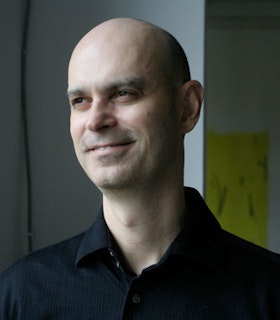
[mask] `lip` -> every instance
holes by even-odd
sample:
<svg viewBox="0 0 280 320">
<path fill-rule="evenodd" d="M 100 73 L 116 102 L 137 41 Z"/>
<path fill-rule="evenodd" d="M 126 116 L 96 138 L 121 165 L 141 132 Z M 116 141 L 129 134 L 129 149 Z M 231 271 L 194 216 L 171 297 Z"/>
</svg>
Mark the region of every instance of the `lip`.
<svg viewBox="0 0 280 320">
<path fill-rule="evenodd" d="M 112 153 L 121 151 L 125 149 L 135 142 L 133 141 L 128 142 L 114 143 L 113 143 L 97 145 L 92 146 L 88 151 L 101 155 L 111 154 Z"/>
</svg>

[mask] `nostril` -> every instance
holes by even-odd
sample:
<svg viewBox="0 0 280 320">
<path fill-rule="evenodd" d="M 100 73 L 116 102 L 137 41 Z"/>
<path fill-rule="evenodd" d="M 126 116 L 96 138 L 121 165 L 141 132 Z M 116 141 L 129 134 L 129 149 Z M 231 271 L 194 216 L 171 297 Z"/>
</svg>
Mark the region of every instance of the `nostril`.
<svg viewBox="0 0 280 320">
<path fill-rule="evenodd" d="M 114 115 L 110 112 L 104 110 L 102 111 L 98 111 L 96 112 L 90 111 L 86 122 L 86 129 L 90 130 L 91 131 L 98 131 L 102 130 L 107 129 L 116 125 L 116 119 Z"/>
</svg>

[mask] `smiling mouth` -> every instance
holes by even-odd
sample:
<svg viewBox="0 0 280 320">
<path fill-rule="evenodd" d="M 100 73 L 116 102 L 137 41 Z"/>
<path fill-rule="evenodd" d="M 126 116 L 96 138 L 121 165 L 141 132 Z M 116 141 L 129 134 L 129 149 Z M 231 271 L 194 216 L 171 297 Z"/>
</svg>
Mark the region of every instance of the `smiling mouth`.
<svg viewBox="0 0 280 320">
<path fill-rule="evenodd" d="M 113 146 L 112 146 L 98 147 L 93 149 L 94 151 L 97 150 L 104 150 L 112 148 L 112 147 L 116 147 L 117 145 Z"/>
<path fill-rule="evenodd" d="M 127 146 L 133 143 L 134 141 L 125 143 L 118 144 L 108 145 L 97 147 L 92 148 L 91 151 L 100 151 L 107 150 L 115 148 L 119 148 Z"/>
</svg>

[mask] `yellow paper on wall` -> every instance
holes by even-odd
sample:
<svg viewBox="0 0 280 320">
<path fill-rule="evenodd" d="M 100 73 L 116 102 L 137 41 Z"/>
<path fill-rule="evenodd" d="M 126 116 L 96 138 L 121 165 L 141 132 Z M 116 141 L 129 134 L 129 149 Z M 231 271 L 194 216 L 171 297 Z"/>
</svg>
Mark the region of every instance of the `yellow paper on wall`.
<svg viewBox="0 0 280 320">
<path fill-rule="evenodd" d="M 268 198 L 268 157 L 269 139 L 267 133 L 242 133 L 222 134 L 211 131 L 207 133 L 206 179 L 206 200 L 210 208 L 224 229 L 261 246 L 266 247 L 267 241 Z"/>
</svg>

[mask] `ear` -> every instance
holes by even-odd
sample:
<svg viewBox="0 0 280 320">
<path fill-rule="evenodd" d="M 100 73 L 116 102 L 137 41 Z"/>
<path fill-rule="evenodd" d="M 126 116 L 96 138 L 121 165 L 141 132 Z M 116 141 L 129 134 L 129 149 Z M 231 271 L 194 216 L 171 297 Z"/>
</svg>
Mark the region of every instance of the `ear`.
<svg viewBox="0 0 280 320">
<path fill-rule="evenodd" d="M 182 133 L 184 134 L 192 130 L 195 126 L 199 119 L 201 107 L 204 95 L 204 90 L 202 86 L 197 80 L 191 80 L 185 83 L 184 83 L 181 89 L 180 103 L 181 107 L 181 123 Z"/>
</svg>

